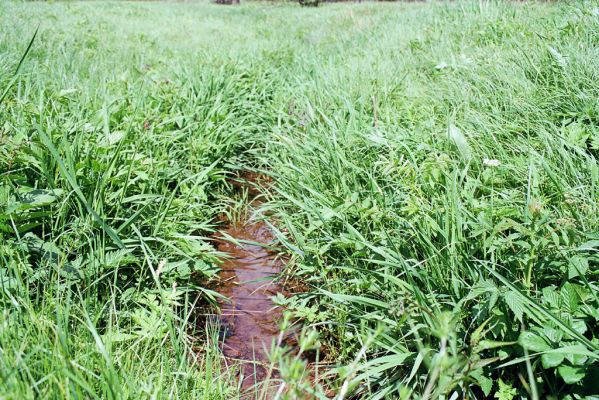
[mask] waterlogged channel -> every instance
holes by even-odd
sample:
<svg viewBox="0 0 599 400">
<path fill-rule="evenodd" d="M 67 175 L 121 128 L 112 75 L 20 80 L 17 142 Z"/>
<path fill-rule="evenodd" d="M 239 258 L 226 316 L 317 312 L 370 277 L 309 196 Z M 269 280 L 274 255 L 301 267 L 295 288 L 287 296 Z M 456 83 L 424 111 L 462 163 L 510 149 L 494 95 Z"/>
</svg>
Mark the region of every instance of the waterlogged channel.
<svg viewBox="0 0 599 400">
<path fill-rule="evenodd" d="M 276 238 L 268 222 L 247 212 L 244 217 L 228 224 L 214 239 L 218 251 L 226 255 L 221 266 L 220 283 L 216 290 L 228 299 L 219 301 L 220 314 L 218 320 L 221 347 L 227 366 L 235 366 L 238 372 L 239 384 L 245 394 L 241 397 L 246 399 L 253 394 L 260 393 L 259 398 L 276 398 L 285 393 L 289 394 L 290 387 L 281 381 L 278 371 L 269 359 L 269 352 L 276 346 L 284 346 L 286 354 L 298 357 L 308 363 L 304 378 L 310 389 L 319 384 L 319 376 L 324 372 L 326 367 L 320 360 L 319 352 L 299 349 L 296 327 L 287 327 L 287 332 L 281 333 L 280 327 L 283 317 L 283 309 L 275 305 L 271 299 L 278 294 L 288 295 L 301 292 L 304 288 L 295 281 L 293 287 L 284 286 L 277 278 L 284 266 L 285 259 L 278 256 Z M 246 172 L 229 182 L 248 200 L 247 209 L 257 208 L 262 204 L 260 200 L 261 191 L 256 187 L 268 188 L 271 184 L 268 177 Z M 296 393 L 294 398 L 314 398 L 306 392 L 300 396 Z M 332 393 L 327 390 L 327 398 Z"/>
<path fill-rule="evenodd" d="M 264 220 L 251 217 L 248 213 L 236 223 L 232 222 L 215 238 L 218 251 L 226 255 L 221 266 L 220 283 L 216 291 L 227 297 L 228 301 L 220 300 L 219 305 L 221 312 L 219 320 L 222 353 L 228 366 L 236 365 L 242 390 L 246 391 L 265 382 L 275 391 L 278 383 L 278 372 L 270 365 L 269 352 L 273 345 L 283 345 L 288 348 L 293 347 L 294 341 L 281 335 L 280 328 L 283 310 L 272 302 L 271 298 L 279 293 L 288 294 L 276 279 L 283 266 L 283 262 L 271 248 L 275 243 L 275 236 L 269 226 Z M 260 206 L 259 196 L 260 192 L 255 185 L 265 186 L 269 184 L 267 178 L 247 172 L 230 181 L 236 190 L 250 197 L 248 208 Z"/>
<path fill-rule="evenodd" d="M 284 291 L 276 282 L 275 278 L 282 266 L 281 262 L 274 253 L 266 248 L 274 240 L 274 236 L 265 222 L 247 221 L 239 226 L 231 226 L 222 232 L 222 237 L 218 242 L 218 250 L 229 255 L 222 265 L 221 279 L 223 283 L 218 291 L 228 298 L 230 302 L 220 301 L 221 313 L 220 323 L 223 336 L 222 351 L 229 362 L 239 362 L 243 389 L 247 389 L 267 379 L 276 377 L 276 373 L 269 371 L 268 353 L 273 342 L 277 342 L 280 333 L 279 324 L 282 317 L 282 310 L 273 304 L 270 297 Z"/>
</svg>

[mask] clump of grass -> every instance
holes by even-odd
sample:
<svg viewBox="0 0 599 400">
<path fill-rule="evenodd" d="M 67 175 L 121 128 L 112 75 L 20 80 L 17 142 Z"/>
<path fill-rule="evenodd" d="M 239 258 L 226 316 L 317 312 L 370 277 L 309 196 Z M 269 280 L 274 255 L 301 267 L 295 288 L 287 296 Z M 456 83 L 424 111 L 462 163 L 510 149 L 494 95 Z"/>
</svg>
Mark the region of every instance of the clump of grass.
<svg viewBox="0 0 599 400">
<path fill-rule="evenodd" d="M 309 81 L 301 74 L 287 87 L 292 103 L 270 143 L 268 159 L 277 183 L 279 216 L 291 234 L 290 250 L 298 254 L 293 270 L 314 288 L 309 295 L 291 301 L 289 306 L 331 335 L 333 354 L 349 363 L 337 371 L 343 382 L 342 392 L 360 394 L 370 398 L 464 396 L 468 398 L 486 396 L 542 398 L 597 394 L 593 379 L 598 369 L 596 269 L 597 263 L 597 118 L 596 52 L 592 44 L 599 32 L 594 21 L 595 5 L 479 4 L 413 6 L 402 16 L 385 17 L 372 7 L 354 9 L 352 36 L 330 55 L 333 62 L 323 64 L 323 58 L 303 54 L 302 65 L 315 76 Z M 368 38 L 356 27 L 369 23 Z"/>
<path fill-rule="evenodd" d="M 261 108 L 268 103 L 269 84 L 266 69 L 229 59 L 197 67 L 198 58 L 164 65 L 158 52 L 143 59 L 115 36 L 105 38 L 100 28 L 77 35 L 82 28 L 63 29 L 43 26 L 17 78 L 11 74 L 28 42 L 2 40 L 2 49 L 8 56 L 0 81 L 7 94 L 0 109 L 2 117 L 0 163 L 0 273 L 2 313 L 0 339 L 0 398 L 226 398 L 237 395 L 228 372 L 221 368 L 217 337 L 198 341 L 207 331 L 194 328 L 191 308 L 199 299 L 210 300 L 216 295 L 202 285 L 218 271 L 218 255 L 205 237 L 215 231 L 215 216 L 222 211 L 220 198 L 229 192 L 225 179 L 247 156 L 271 115 Z M 93 7 L 65 4 L 39 11 L 50 15 L 62 8 L 77 8 L 81 14 L 71 20 L 76 25 L 102 11 Z M 26 5 L 4 4 L 2 13 L 18 17 Z M 92 60 L 80 55 L 92 47 L 99 51 Z M 73 33 L 75 38 L 59 45 L 63 33 Z"/>
</svg>

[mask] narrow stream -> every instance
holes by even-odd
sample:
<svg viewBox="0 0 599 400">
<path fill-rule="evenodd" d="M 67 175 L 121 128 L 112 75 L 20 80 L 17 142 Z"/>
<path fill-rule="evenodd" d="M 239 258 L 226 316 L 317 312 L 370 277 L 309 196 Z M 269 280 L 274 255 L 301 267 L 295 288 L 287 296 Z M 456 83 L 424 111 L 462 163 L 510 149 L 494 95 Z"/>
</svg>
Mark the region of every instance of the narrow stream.
<svg viewBox="0 0 599 400">
<path fill-rule="evenodd" d="M 222 232 L 222 238 L 218 240 L 217 250 L 229 255 L 222 265 L 221 278 L 223 282 L 218 291 L 229 298 L 230 302 L 221 301 L 219 305 L 222 312 L 220 321 L 221 332 L 224 336 L 222 350 L 228 362 L 239 363 L 241 386 L 245 390 L 269 378 L 275 378 L 277 374 L 269 373 L 268 352 L 273 341 L 277 341 L 280 332 L 279 323 L 282 317 L 282 310 L 274 305 L 270 298 L 284 289 L 274 281 L 275 276 L 281 270 L 282 264 L 273 252 L 264 247 L 274 241 L 274 236 L 265 222 L 249 221 L 243 223 L 239 226 L 230 226 Z M 234 238 L 239 244 L 223 239 L 227 236 Z"/>
</svg>

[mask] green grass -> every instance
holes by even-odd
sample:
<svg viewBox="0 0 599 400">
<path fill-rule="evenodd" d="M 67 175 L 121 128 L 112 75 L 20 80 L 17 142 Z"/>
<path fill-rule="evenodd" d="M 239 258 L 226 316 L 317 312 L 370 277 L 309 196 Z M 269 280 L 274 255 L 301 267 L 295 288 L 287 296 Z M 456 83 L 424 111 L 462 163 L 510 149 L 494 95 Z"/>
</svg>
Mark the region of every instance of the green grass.
<svg viewBox="0 0 599 400">
<path fill-rule="evenodd" d="M 218 228 L 217 214 L 236 212 L 226 177 L 238 169 L 252 169 L 273 175 L 276 185 L 264 207 L 274 214 L 281 242 L 291 257 L 286 273 L 309 284 L 310 291 L 284 301 L 295 317 L 316 328 L 333 367 L 329 387 L 340 399 L 356 395 L 365 398 L 581 398 L 597 394 L 599 346 L 597 284 L 599 236 L 599 46 L 598 2 L 515 3 L 473 2 L 333 4 L 306 10 L 293 4 L 247 3 L 231 8 L 204 3 L 81 2 L 35 3 L 5 2 L 0 5 L 0 95 L 9 87 L 0 109 L 0 398 L 230 398 L 238 396 L 230 373 L 221 367 L 215 335 L 194 323 L 193 306 L 215 296 L 205 287 L 218 268 L 218 256 L 207 238 Z M 301 379 L 302 362 L 279 352 L 274 358 L 295 391 L 310 390 Z M 39 23 L 39 32 L 17 75 L 14 71 Z"/>
</svg>

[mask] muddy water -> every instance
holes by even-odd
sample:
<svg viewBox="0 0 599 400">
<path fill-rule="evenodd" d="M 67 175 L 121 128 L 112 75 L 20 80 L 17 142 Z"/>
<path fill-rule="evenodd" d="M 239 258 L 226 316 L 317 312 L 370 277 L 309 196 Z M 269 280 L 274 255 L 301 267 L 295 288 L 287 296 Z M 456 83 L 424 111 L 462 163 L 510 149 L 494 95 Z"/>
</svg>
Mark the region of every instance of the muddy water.
<svg viewBox="0 0 599 400">
<path fill-rule="evenodd" d="M 230 299 L 230 303 L 221 301 L 220 306 L 222 313 L 220 319 L 221 333 L 224 337 L 222 346 L 222 350 L 229 363 L 239 363 L 240 376 L 242 389 L 247 389 L 267 379 L 276 377 L 276 373 L 269 373 L 268 352 L 273 342 L 279 339 L 279 323 L 282 317 L 282 310 L 274 305 L 270 298 L 284 290 L 274 280 L 276 274 L 280 271 L 282 264 L 275 254 L 264 247 L 274 241 L 274 236 L 267 225 L 263 222 L 248 221 L 238 226 L 231 226 L 225 230 L 217 245 L 218 250 L 229 255 L 222 265 L 221 279 L 223 283 L 218 291 Z M 227 236 L 234 238 L 239 244 L 223 239 Z"/>
</svg>

